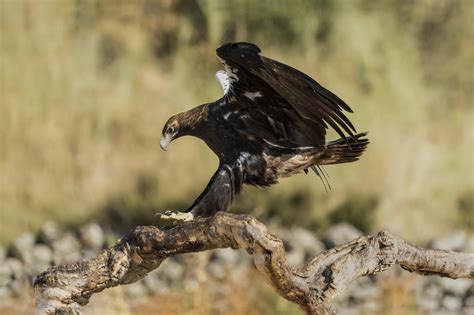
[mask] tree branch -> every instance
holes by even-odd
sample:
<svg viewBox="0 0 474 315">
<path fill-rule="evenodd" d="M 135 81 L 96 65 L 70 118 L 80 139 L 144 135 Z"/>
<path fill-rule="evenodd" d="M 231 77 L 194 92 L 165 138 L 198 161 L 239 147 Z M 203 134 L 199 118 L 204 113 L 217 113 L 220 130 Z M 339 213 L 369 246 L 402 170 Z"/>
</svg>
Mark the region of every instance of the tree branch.
<svg viewBox="0 0 474 315">
<path fill-rule="evenodd" d="M 267 227 L 250 216 L 218 212 L 215 216 L 208 218 L 200 218 L 165 229 L 161 229 L 153 226 L 139 226 L 129 232 L 108 249 L 93 259 L 63 266 L 54 266 L 39 275 L 34 283 L 37 300 L 37 309 L 39 314 L 61 313 L 66 314 L 79 313 L 80 307 L 87 304 L 91 295 L 110 287 L 132 283 L 146 276 L 148 272 L 158 268 L 165 258 L 178 254 L 204 251 L 219 248 L 245 249 L 252 256 L 256 267 L 281 296 L 299 305 L 309 314 L 331 314 L 332 310 L 328 304 L 335 296 L 345 290 L 348 284 L 359 277 L 384 271 L 396 263 L 406 270 L 426 275 L 434 274 L 451 278 L 474 278 L 474 254 L 421 248 L 383 231 L 374 236 L 365 236 L 321 253 L 301 268 L 295 268 L 287 264 L 283 242 L 268 232 Z"/>
</svg>

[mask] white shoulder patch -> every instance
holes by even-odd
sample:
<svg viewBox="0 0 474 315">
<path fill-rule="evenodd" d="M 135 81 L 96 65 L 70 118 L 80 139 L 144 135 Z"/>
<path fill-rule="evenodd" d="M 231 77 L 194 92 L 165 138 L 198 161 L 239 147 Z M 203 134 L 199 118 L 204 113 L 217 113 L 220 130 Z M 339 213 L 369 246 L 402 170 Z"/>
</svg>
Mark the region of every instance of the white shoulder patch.
<svg viewBox="0 0 474 315">
<path fill-rule="evenodd" d="M 225 61 L 220 58 L 219 58 L 224 66 L 224 70 L 220 70 L 216 72 L 216 77 L 219 81 L 223 90 L 224 94 L 224 95 L 228 95 L 232 94 L 233 90 L 233 84 L 239 81 L 239 77 L 238 74 L 239 70 L 228 65 Z"/>
<path fill-rule="evenodd" d="M 261 92 L 260 91 L 252 92 L 248 92 L 248 91 L 243 94 L 245 96 L 251 100 L 255 100 L 256 98 L 261 97 L 263 96 Z"/>
<path fill-rule="evenodd" d="M 218 80 L 222 88 L 224 95 L 229 91 L 230 86 L 230 82 L 229 78 L 227 74 L 224 70 L 220 70 L 216 72 L 216 77 Z"/>
</svg>

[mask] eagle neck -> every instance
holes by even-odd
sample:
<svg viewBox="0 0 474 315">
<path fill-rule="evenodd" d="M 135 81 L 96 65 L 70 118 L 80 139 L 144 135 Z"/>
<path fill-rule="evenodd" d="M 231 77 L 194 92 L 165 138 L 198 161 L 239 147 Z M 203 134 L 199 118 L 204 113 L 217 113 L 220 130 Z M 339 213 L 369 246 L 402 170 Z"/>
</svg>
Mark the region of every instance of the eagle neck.
<svg viewBox="0 0 474 315">
<path fill-rule="evenodd" d="M 202 127 L 208 116 L 208 109 L 207 104 L 203 104 L 180 114 L 178 119 L 181 131 L 181 135 L 199 136 L 202 129 Z"/>
</svg>

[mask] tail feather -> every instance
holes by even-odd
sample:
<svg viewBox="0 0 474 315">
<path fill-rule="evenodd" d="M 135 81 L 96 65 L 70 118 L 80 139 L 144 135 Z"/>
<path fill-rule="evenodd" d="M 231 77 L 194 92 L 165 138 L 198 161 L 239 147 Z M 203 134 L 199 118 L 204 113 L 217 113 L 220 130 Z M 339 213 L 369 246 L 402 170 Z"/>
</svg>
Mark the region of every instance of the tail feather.
<svg viewBox="0 0 474 315">
<path fill-rule="evenodd" d="M 352 162 L 358 160 L 359 158 L 366 149 L 369 141 L 366 137 L 368 133 L 366 132 L 357 134 L 352 137 L 345 139 L 341 138 L 336 140 L 330 141 L 326 143 L 326 150 L 323 155 L 319 157 L 316 164 L 321 165 L 325 165 L 345 163 Z"/>
<path fill-rule="evenodd" d="M 319 165 L 313 165 L 312 167 L 311 165 L 311 170 L 319 177 L 324 187 L 326 192 L 328 192 L 328 190 L 331 190 L 331 186 L 329 180 L 329 175 L 325 170 L 323 166 Z"/>
</svg>

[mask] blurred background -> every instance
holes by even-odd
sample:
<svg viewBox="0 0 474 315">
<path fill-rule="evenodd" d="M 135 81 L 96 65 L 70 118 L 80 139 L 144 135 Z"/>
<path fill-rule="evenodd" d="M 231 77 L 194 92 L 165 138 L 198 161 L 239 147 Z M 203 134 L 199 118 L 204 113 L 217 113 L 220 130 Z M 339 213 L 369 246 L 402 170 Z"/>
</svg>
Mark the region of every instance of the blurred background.
<svg viewBox="0 0 474 315">
<path fill-rule="evenodd" d="M 370 147 L 359 162 L 326 168 L 333 189 L 327 193 L 317 176 L 301 175 L 281 180 L 280 184 L 266 189 L 246 187 L 233 206 L 232 212 L 248 213 L 285 231 L 298 229 L 322 236 L 336 225 L 344 222 L 364 233 L 387 229 L 408 240 L 422 244 L 444 235 L 462 235 L 467 240 L 474 232 L 473 113 L 474 4 L 471 0 L 293 1 L 143 0 L 139 1 L 45 0 L 39 1 L 1 0 L 0 53 L 0 242 L 6 257 L 14 257 L 22 234 L 34 235 L 32 243 L 43 243 L 48 224 L 80 235 L 80 228 L 93 222 L 107 232 L 120 234 L 138 224 L 160 224 L 153 214 L 168 209 L 185 210 L 204 188 L 217 166 L 218 160 L 203 143 L 190 137 L 173 142 L 166 154 L 158 148 L 162 127 L 171 114 L 220 98 L 222 93 L 213 73 L 221 68 L 214 51 L 222 42 L 249 41 L 258 44 L 263 54 L 304 71 L 346 101 L 355 111 L 349 117 L 359 131 L 369 131 Z M 119 311 L 150 314 L 299 313 L 297 309 L 280 299 L 263 284 L 235 283 L 228 279 L 218 285 L 233 284 L 212 298 L 221 300 L 229 298 L 226 293 L 241 288 L 242 297 L 217 310 L 210 306 L 199 313 L 196 307 L 208 299 L 179 289 L 166 292 L 168 304 L 182 307 L 159 312 L 153 304 Z M 410 296 L 394 277 L 389 296 Z M 409 308 L 399 312 L 417 314 L 417 307 L 408 302 Z M 256 285 L 259 299 L 244 294 Z M 183 299 L 192 299 L 188 308 L 179 303 Z M 203 285 L 198 272 L 196 286 Z"/>
</svg>

